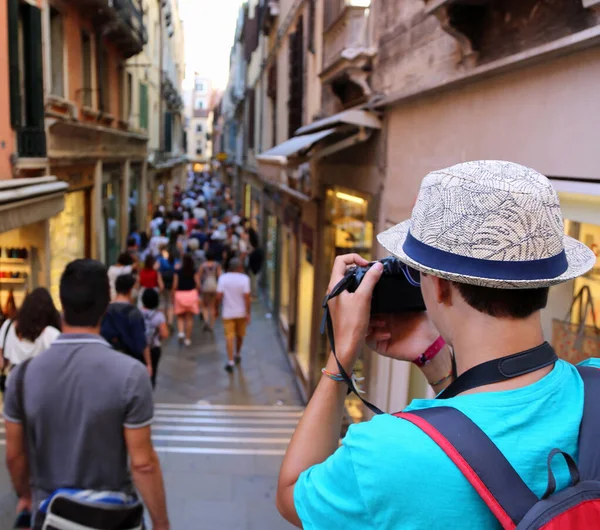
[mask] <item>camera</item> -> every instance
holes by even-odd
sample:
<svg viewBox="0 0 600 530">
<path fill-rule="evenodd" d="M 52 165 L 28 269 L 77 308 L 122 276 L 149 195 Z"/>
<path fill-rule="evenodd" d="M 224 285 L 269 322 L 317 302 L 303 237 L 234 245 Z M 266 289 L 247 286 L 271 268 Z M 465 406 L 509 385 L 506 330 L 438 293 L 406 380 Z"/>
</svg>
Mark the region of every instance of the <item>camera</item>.
<svg viewBox="0 0 600 530">
<path fill-rule="evenodd" d="M 409 267 L 394 257 L 388 257 L 378 261 L 384 266 L 382 275 L 373 292 L 371 306 L 371 314 L 383 314 L 426 311 L 419 283 L 419 272 Z M 364 267 L 355 267 L 348 270 L 343 281 L 348 292 L 355 292 L 369 269 L 374 263 Z"/>
</svg>

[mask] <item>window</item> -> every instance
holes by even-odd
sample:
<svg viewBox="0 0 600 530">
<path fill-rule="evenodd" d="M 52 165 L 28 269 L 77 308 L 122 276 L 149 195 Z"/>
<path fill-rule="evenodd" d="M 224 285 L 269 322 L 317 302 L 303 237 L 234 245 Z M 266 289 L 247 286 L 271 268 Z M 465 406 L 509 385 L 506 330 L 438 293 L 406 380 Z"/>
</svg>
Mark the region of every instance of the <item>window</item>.
<svg viewBox="0 0 600 530">
<path fill-rule="evenodd" d="M 197 124 L 196 128 L 196 132 L 199 133 L 201 133 L 203 130 L 202 124 Z"/>
<path fill-rule="evenodd" d="M 173 115 L 169 112 L 164 112 L 164 150 L 167 152 L 172 152 L 173 138 Z"/>
<path fill-rule="evenodd" d="M 123 117 L 123 121 L 129 121 L 132 107 L 133 93 L 133 75 L 127 71 L 126 76 L 126 81 L 125 104 L 125 108 L 126 112 Z"/>
<path fill-rule="evenodd" d="M 247 133 L 248 137 L 248 149 L 254 149 L 255 145 L 255 121 L 256 117 L 255 108 L 255 89 L 248 89 L 247 93 L 248 109 L 248 129 Z"/>
<path fill-rule="evenodd" d="M 44 124 L 43 63 L 42 54 L 42 19 L 40 9 L 27 3 L 21 3 L 16 0 L 9 0 L 7 12 L 10 103 L 10 114 L 11 126 L 17 133 L 18 154 L 23 157 L 46 157 L 46 144 Z"/>
<path fill-rule="evenodd" d="M 288 103 L 288 138 L 294 136 L 295 131 L 302 126 L 303 110 L 304 76 L 304 59 L 303 54 L 304 50 L 303 37 L 303 18 L 300 16 L 296 30 L 290 37 L 289 47 L 290 67 L 289 71 L 290 79 L 290 91 Z"/>
<path fill-rule="evenodd" d="M 92 107 L 92 51 L 90 34 L 82 30 L 81 35 L 82 66 L 82 80 L 83 84 L 82 89 L 82 96 L 83 106 Z"/>
<path fill-rule="evenodd" d="M 308 7 L 308 49 L 311 53 L 315 54 L 316 49 L 315 46 L 315 23 L 316 25 L 315 14 L 316 8 L 315 4 L 315 0 L 309 0 Z"/>
<path fill-rule="evenodd" d="M 102 41 L 101 33 L 97 33 L 96 38 L 97 75 L 98 91 L 98 109 L 103 112 L 108 113 L 110 112 L 110 104 L 109 95 L 110 91 L 109 78 L 109 67 L 110 67 L 108 50 Z"/>
<path fill-rule="evenodd" d="M 203 99 L 196 99 L 194 103 L 195 109 L 196 110 L 203 110 L 205 107 L 205 103 Z"/>
<path fill-rule="evenodd" d="M 203 81 L 199 80 L 196 80 L 195 83 L 195 90 L 198 92 L 204 92 L 205 90 Z"/>
<path fill-rule="evenodd" d="M 65 93 L 64 86 L 64 48 L 63 27 L 62 16 L 59 11 L 52 7 L 50 9 L 50 44 L 51 66 L 51 93 L 57 96 L 64 97 Z"/>
<path fill-rule="evenodd" d="M 202 147 L 197 147 L 196 150 L 196 154 L 198 155 L 202 155 L 203 151 Z"/>
<path fill-rule="evenodd" d="M 139 127 L 144 130 L 148 131 L 148 122 L 149 118 L 148 107 L 148 86 L 144 83 L 140 82 L 139 87 L 139 103 L 140 107 L 139 112 Z"/>
</svg>

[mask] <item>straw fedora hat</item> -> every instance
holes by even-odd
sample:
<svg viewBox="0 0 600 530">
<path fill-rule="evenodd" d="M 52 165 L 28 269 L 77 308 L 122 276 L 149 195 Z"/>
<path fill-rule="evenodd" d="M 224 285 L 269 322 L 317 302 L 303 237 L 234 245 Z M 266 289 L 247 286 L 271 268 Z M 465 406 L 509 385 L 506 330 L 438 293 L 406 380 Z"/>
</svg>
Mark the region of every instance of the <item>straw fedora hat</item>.
<svg viewBox="0 0 600 530">
<path fill-rule="evenodd" d="M 547 178 L 534 170 L 515 163 L 500 161 L 471 161 L 430 173 L 423 180 L 411 218 L 378 235 L 378 240 L 389 252 L 408 265 L 422 272 L 457 282 L 481 286 L 512 289 L 546 287 L 567 281 L 586 273 L 595 265 L 596 257 L 589 247 L 565 234 L 558 196 Z"/>
</svg>

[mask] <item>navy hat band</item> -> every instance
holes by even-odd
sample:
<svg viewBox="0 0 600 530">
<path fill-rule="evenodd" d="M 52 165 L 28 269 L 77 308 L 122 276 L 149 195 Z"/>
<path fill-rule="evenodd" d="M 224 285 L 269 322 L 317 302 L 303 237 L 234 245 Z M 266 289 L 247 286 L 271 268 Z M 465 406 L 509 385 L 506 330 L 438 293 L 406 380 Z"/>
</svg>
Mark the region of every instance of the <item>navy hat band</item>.
<svg viewBox="0 0 600 530">
<path fill-rule="evenodd" d="M 458 255 L 430 246 L 416 239 L 409 231 L 403 246 L 404 253 L 414 261 L 426 267 L 443 272 L 475 277 L 497 280 L 512 280 L 519 281 L 552 279 L 558 277 L 567 271 L 568 265 L 566 254 L 564 250 L 552 257 L 525 261 L 508 261 L 490 260 Z"/>
</svg>

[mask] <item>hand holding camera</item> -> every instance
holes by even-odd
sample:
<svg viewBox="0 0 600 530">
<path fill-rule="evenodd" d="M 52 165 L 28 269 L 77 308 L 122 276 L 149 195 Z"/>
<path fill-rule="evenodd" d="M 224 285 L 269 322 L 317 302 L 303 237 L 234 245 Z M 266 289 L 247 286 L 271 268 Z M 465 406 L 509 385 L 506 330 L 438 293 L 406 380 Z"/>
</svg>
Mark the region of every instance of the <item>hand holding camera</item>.
<svg viewBox="0 0 600 530">
<path fill-rule="evenodd" d="M 369 317 L 373 291 L 383 272 L 383 264 L 377 264 L 371 267 L 369 262 L 357 254 L 339 255 L 335 260 L 327 293 L 333 295 L 340 283 L 347 279 L 350 272 L 355 271 L 357 266 L 368 268 L 362 276 L 360 284 L 356 286 L 353 292 L 345 289 L 327 302 L 332 320 L 336 344 L 336 351 L 339 361 L 349 374 L 352 370 L 361 348 L 365 342 L 369 326 Z"/>
<path fill-rule="evenodd" d="M 369 347 L 383 356 L 398 360 L 413 362 L 438 338 L 439 332 L 425 311 L 420 312 L 395 314 L 378 315 L 372 318 L 370 323 L 366 341 Z"/>
</svg>

